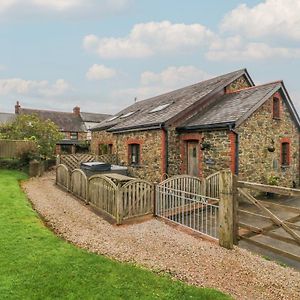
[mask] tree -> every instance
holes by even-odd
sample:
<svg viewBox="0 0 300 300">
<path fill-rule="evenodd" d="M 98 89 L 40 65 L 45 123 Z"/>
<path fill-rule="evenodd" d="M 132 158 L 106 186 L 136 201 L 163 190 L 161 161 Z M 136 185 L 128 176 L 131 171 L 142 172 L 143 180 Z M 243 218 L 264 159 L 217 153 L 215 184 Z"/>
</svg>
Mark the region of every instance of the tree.
<svg viewBox="0 0 300 300">
<path fill-rule="evenodd" d="M 63 134 L 59 130 L 58 126 L 50 120 L 43 121 L 36 114 L 28 115 L 19 115 L 13 122 L 0 126 L 0 138 L 4 139 L 25 140 L 30 140 L 35 141 L 37 145 L 38 153 L 41 158 L 48 158 L 53 156 L 55 148 L 56 143 L 63 138 Z"/>
</svg>

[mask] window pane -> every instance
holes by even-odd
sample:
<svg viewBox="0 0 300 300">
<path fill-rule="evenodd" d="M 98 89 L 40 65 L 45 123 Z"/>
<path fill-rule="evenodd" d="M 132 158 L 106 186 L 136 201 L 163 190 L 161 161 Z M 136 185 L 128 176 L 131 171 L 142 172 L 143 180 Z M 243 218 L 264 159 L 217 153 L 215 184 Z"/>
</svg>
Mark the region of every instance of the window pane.
<svg viewBox="0 0 300 300">
<path fill-rule="evenodd" d="M 282 143 L 282 154 L 281 152 L 282 157 L 281 162 L 282 160 L 282 165 L 289 165 L 289 143 Z"/>
<path fill-rule="evenodd" d="M 131 144 L 129 150 L 130 148 L 130 164 L 139 164 L 140 162 L 140 145 L 138 144 Z"/>
<path fill-rule="evenodd" d="M 76 132 L 71 132 L 70 136 L 71 138 L 71 140 L 77 140 L 78 138 L 78 133 Z"/>
</svg>

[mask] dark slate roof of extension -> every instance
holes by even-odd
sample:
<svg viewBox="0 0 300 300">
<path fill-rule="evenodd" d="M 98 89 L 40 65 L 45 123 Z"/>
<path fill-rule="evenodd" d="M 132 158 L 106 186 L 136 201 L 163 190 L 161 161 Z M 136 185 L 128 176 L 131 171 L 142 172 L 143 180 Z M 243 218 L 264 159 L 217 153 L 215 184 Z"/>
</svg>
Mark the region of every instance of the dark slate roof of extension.
<svg viewBox="0 0 300 300">
<path fill-rule="evenodd" d="M 111 115 L 107 114 L 90 113 L 86 112 L 81 112 L 80 115 L 82 119 L 83 122 L 90 122 L 99 123 L 110 117 L 112 117 Z"/>
<path fill-rule="evenodd" d="M 181 130 L 191 130 L 196 129 L 226 127 L 228 126 L 237 127 L 264 103 L 268 99 L 282 87 L 284 93 L 284 87 L 281 81 L 270 83 L 244 89 L 220 96 L 217 101 L 215 101 L 213 105 L 209 107 L 204 111 L 193 117 L 177 129 Z M 293 114 L 299 127 L 299 118 L 295 110 Z M 293 105 L 289 105 L 290 109 L 294 109 Z"/>
<path fill-rule="evenodd" d="M 21 108 L 20 110 L 20 114 L 36 114 L 40 119 L 45 120 L 49 119 L 52 121 L 59 127 L 61 131 L 79 132 L 83 132 L 85 131 L 85 127 L 80 116 L 78 116 L 73 113 L 44 110 L 31 109 Z"/>
<path fill-rule="evenodd" d="M 7 123 L 14 120 L 15 118 L 15 114 L 11 113 L 0 113 L 0 125 L 3 124 Z"/>
<path fill-rule="evenodd" d="M 133 129 L 157 127 L 176 116 L 197 102 L 207 96 L 222 89 L 231 82 L 243 75 L 246 75 L 251 85 L 253 83 L 246 70 L 247 69 L 243 69 L 220 76 L 192 85 L 161 95 L 145 100 L 137 102 L 116 114 L 115 118 L 111 118 L 104 121 L 97 126 L 93 127 L 94 131 L 105 129 L 112 132 L 131 130 Z M 163 110 L 151 113 L 150 111 L 161 105 L 167 104 L 172 103 Z M 135 112 L 127 117 L 121 117 L 131 112 Z"/>
</svg>

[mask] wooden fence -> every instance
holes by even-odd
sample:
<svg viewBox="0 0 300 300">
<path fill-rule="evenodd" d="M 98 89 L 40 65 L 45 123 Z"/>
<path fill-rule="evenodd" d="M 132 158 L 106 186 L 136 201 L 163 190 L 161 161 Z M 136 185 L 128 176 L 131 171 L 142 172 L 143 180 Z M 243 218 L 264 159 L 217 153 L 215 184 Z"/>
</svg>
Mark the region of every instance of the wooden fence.
<svg viewBox="0 0 300 300">
<path fill-rule="evenodd" d="M 96 208 L 105 213 L 116 220 L 117 224 L 121 224 L 118 216 L 120 213 L 119 208 L 117 208 L 117 204 L 119 191 L 117 187 L 113 181 L 103 175 L 95 175 L 90 177 L 88 181 L 88 202 Z"/>
<path fill-rule="evenodd" d="M 73 154 L 69 155 L 59 155 L 57 158 L 57 165 L 62 164 L 66 165 L 70 172 L 71 172 L 76 169 L 80 168 L 81 163 L 86 162 L 90 162 L 99 161 L 108 163 L 112 164 L 116 164 L 117 162 L 117 157 L 114 155 L 109 155 L 111 154 L 106 155 L 102 155 L 98 156 L 93 154 Z"/>
<path fill-rule="evenodd" d="M 278 202 L 271 199 L 262 200 L 255 197 L 251 194 L 251 190 L 267 193 L 275 194 L 287 197 L 285 200 L 291 200 L 290 196 L 299 198 L 300 194 L 300 189 L 291 188 L 261 184 L 257 183 L 241 181 L 237 181 L 237 190 L 241 198 L 247 201 L 248 206 L 237 211 L 241 214 L 238 224 L 243 230 L 240 238 L 256 246 L 296 261 L 300 262 L 300 254 L 299 250 L 300 244 L 300 227 L 299 223 L 300 217 L 300 209 L 295 201 L 293 206 L 287 201 Z"/>
<path fill-rule="evenodd" d="M 36 145 L 33 141 L 13 140 L 0 140 L 0 158 L 16 158 L 20 156 L 23 152 L 28 151 L 32 151 L 36 150 Z"/>
<path fill-rule="evenodd" d="M 189 222 L 183 225 L 191 227 L 196 224 L 195 220 L 201 216 L 206 227 L 211 226 L 211 231 L 218 232 L 218 237 L 220 245 L 230 249 L 233 247 L 235 227 L 235 210 L 233 189 L 235 177 L 228 171 L 221 171 L 206 179 L 201 179 L 186 175 L 175 176 L 166 180 L 155 187 L 152 183 L 138 179 L 134 179 L 129 181 L 123 185 L 121 183 L 117 184 L 111 179 L 103 175 L 95 175 L 87 179 L 86 175 L 80 170 L 76 169 L 70 172 L 65 165 L 60 164 L 57 168 L 56 175 L 56 183 L 93 207 L 104 215 L 108 216 L 117 224 L 121 224 L 128 220 L 150 214 L 154 214 L 160 216 L 159 211 L 173 212 L 171 219 L 178 218 L 178 210 L 181 219 L 185 219 Z M 156 203 L 156 210 L 153 204 Z"/>
<path fill-rule="evenodd" d="M 79 169 L 76 169 L 72 171 L 70 178 L 70 189 L 71 193 L 75 195 L 77 197 L 85 201 L 87 201 L 88 184 L 88 180 L 87 177 L 83 171 Z M 66 178 L 68 175 L 69 174 L 66 174 Z"/>
<path fill-rule="evenodd" d="M 126 184 L 117 186 L 112 180 L 104 175 L 94 175 L 88 179 L 82 170 L 76 169 L 70 172 L 66 166 L 62 164 L 58 164 L 56 171 L 56 184 L 92 206 L 105 215 L 113 219 L 117 224 L 121 224 L 126 220 L 142 216 L 149 214 L 153 214 L 154 196 L 154 186 L 149 182 L 142 180 L 135 179 L 127 182 Z"/>
<path fill-rule="evenodd" d="M 121 220 L 129 219 L 133 217 L 141 216 L 147 214 L 153 214 L 154 208 L 154 185 L 144 180 L 136 179 L 126 183 L 121 189 L 121 194 L 120 211 L 123 213 L 119 216 Z"/>
<path fill-rule="evenodd" d="M 70 180 L 69 171 L 67 167 L 65 165 L 61 164 L 57 166 L 56 171 L 56 184 L 66 190 L 69 190 L 69 184 Z"/>
</svg>

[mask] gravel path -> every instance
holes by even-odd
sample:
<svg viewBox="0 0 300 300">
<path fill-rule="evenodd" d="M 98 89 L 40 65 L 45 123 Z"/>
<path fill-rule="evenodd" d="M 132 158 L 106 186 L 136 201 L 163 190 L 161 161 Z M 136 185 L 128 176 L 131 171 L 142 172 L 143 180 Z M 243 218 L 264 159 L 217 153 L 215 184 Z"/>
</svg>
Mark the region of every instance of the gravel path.
<svg viewBox="0 0 300 300">
<path fill-rule="evenodd" d="M 292 269 L 283 267 L 252 254 L 246 250 L 237 247 L 232 251 L 224 249 L 213 243 L 184 233 L 155 219 L 143 223 L 118 227 L 111 225 L 90 210 L 86 206 L 55 186 L 53 174 L 48 174 L 44 177 L 31 179 L 23 184 L 24 189 L 36 209 L 44 218 L 47 223 L 54 231 L 65 239 L 83 248 L 122 261 L 130 262 L 147 267 L 153 270 L 166 272 L 179 279 L 194 285 L 216 288 L 231 295 L 237 299 L 300 299 L 300 274 Z"/>
</svg>

